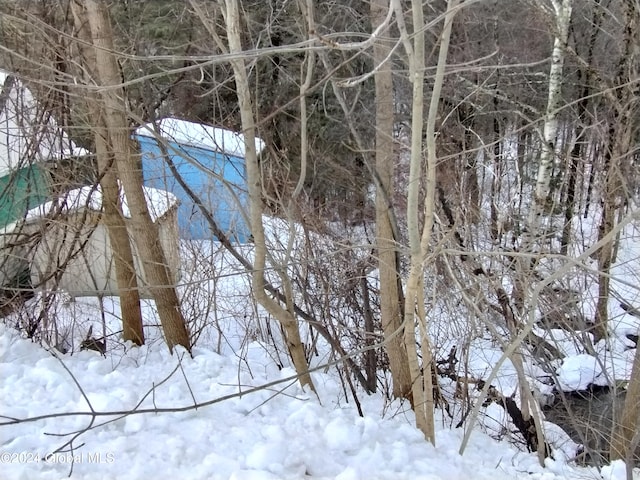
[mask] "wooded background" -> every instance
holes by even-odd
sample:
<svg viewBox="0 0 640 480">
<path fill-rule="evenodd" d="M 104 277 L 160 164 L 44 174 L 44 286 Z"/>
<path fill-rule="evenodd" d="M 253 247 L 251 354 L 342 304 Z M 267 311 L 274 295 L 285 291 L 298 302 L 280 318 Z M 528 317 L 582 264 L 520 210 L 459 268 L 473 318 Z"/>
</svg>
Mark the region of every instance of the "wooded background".
<svg viewBox="0 0 640 480">
<path fill-rule="evenodd" d="M 69 179 L 100 183 L 105 193 L 105 216 L 119 260 L 118 283 L 129 288 L 123 297 L 124 339 L 142 343 L 144 335 L 128 244 L 119 234 L 131 235 L 144 254 L 169 347 L 194 345 L 200 323 L 183 315 L 185 308 L 167 274 L 155 230 L 141 198 L 141 175 L 131 134 L 139 125 L 169 116 L 215 125 L 262 138 L 267 146 L 259 158 L 248 140 L 246 160 L 250 223 L 255 250 L 248 258 L 212 226 L 212 233 L 251 273 L 256 303 L 282 324 L 286 345 L 302 383 L 315 388 L 307 371 L 314 335 L 322 337 L 339 357 L 351 354 L 344 364 L 345 378 L 370 392 L 383 388 L 412 402 L 420 430 L 434 442 L 433 409 L 448 401 L 438 384 L 448 376 L 462 392 L 471 387 L 451 363 L 465 362 L 466 349 L 475 337 L 489 336 L 499 343 L 518 371 L 520 386 L 518 400 L 526 446 L 546 456 L 538 404 L 523 366 L 533 359 L 551 372 L 561 353 L 533 330 L 561 328 L 573 333 L 581 351 L 593 353 L 595 344 L 609 339 L 611 303 L 633 306 L 634 298 L 611 298 L 611 267 L 616 262 L 621 229 L 637 215 L 640 126 L 640 4 L 639 0 L 293 1 L 183 1 L 1 0 L 0 5 L 0 67 L 17 74 L 79 145 L 96 154 L 93 162 L 68 163 Z M 612 458 L 628 458 L 640 418 L 640 361 L 636 355 L 632 379 L 610 449 Z M 274 255 L 264 232 L 263 215 L 280 218 L 292 234 L 282 256 Z M 117 181 L 140 207 L 127 234 L 118 202 Z M 455 351 L 442 351 L 442 338 L 460 337 Z M 489 380 L 482 393 L 492 392 Z"/>
</svg>

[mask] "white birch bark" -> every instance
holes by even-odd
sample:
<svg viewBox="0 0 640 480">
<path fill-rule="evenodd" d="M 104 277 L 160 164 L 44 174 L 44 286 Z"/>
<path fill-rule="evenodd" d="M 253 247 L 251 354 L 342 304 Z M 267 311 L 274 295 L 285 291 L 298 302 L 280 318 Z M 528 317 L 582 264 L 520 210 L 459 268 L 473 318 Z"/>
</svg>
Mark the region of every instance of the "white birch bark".
<svg viewBox="0 0 640 480">
<path fill-rule="evenodd" d="M 573 0 L 551 0 L 555 22 L 555 32 L 549 76 L 548 96 L 542 135 L 542 147 L 532 202 L 529 213 L 527 233 L 525 237 L 525 250 L 530 252 L 534 250 L 534 244 L 539 231 L 549 194 L 551 175 L 556 157 L 556 149 L 558 129 L 558 115 L 561 104 L 564 64 L 572 11 Z M 521 411 L 525 421 L 533 418 L 538 439 L 538 456 L 540 463 L 544 465 L 545 449 L 543 426 L 538 406 L 532 396 L 531 391 L 525 376 L 519 345 L 511 358 L 517 370 L 521 397 Z M 520 269 L 521 274 L 528 272 L 529 267 L 523 265 Z M 516 285 L 521 285 L 515 288 L 523 289 L 527 287 L 521 287 L 522 280 L 518 279 Z"/>
<path fill-rule="evenodd" d="M 558 111 L 561 104 L 561 96 L 565 56 L 572 10 L 573 0 L 552 0 L 556 29 L 553 47 L 549 77 L 548 98 L 543 127 L 543 141 L 534 194 L 532 207 L 530 211 L 529 226 L 529 232 L 531 240 L 535 238 L 550 188 L 550 178 L 556 153 L 556 145 L 558 126 Z"/>
</svg>

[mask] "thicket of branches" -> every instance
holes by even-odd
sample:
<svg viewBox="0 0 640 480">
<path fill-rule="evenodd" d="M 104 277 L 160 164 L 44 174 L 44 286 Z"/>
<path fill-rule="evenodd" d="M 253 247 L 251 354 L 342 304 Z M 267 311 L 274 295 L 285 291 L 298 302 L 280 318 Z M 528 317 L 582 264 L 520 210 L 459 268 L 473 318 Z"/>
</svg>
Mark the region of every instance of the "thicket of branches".
<svg viewBox="0 0 640 480">
<path fill-rule="evenodd" d="M 314 389 L 307 371 L 320 351 L 345 360 L 340 367 L 351 392 L 384 390 L 385 394 L 410 401 L 424 435 L 434 442 L 433 407 L 446 408 L 454 424 L 461 424 L 485 402 L 496 402 L 506 410 L 521 441 L 543 459 L 548 454 L 537 392 L 558 391 L 554 373 L 565 355 L 552 335 L 564 330 L 575 340 L 577 351 L 597 355 L 612 345 L 612 303 L 634 313 L 634 298 L 620 298 L 611 280 L 623 231 L 637 219 L 640 124 L 640 4 L 635 0 L 463 1 L 265 1 L 110 2 L 109 13 L 113 45 L 98 45 L 84 30 L 93 2 L 2 1 L 0 68 L 13 72 L 28 85 L 74 141 L 99 155 L 94 162 L 68 160 L 61 192 L 78 184 L 105 183 L 113 167 L 99 159 L 100 139 L 115 126 L 97 122 L 95 112 L 117 111 L 128 129 L 169 115 L 228 128 L 261 137 L 268 146 L 259 159 L 248 149 L 247 168 L 254 253 L 230 243 L 209 214 L 212 236 L 240 275 L 249 273 L 256 302 L 247 307 L 219 290 L 220 257 L 192 249 L 197 269 L 184 261 L 181 310 L 191 338 L 186 347 L 224 337 L 220 316 L 243 317 L 249 335 L 262 341 L 281 365 L 291 360 L 303 383 Z M 638 357 L 611 438 L 591 449 L 609 458 L 632 458 L 640 401 L 640 368 Z M 513 364 L 519 380 L 518 392 L 502 392 L 491 383 L 497 368 L 482 378 L 468 370 L 470 352 L 485 341 L 494 344 Z M 8 318 L 35 337 L 51 335 L 42 313 L 36 319 L 28 304 Z M 117 63 L 119 78 L 106 81 L 100 69 L 91 64 L 90 45 Z M 272 218 L 265 233 L 263 213 Z M 532 365 L 546 375 L 531 375 Z M 109 94 L 121 102 L 110 106 Z"/>
</svg>

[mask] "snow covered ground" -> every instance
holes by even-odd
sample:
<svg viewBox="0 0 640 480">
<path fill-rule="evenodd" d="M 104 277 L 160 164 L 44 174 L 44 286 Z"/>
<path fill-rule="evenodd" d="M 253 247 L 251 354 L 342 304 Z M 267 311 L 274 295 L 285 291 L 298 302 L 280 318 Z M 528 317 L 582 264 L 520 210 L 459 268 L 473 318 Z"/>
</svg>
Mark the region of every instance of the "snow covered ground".
<svg viewBox="0 0 640 480">
<path fill-rule="evenodd" d="M 360 418 L 353 403 L 346 402 L 338 381 L 329 373 L 315 372 L 314 377 L 320 398 L 302 390 L 291 378 L 293 370 L 278 370 L 259 344 L 248 345 L 245 363 L 196 346 L 192 358 L 180 351 L 172 357 L 161 343 L 112 353 L 106 358 L 90 350 L 67 356 L 41 348 L 4 326 L 0 326 L 1 410 L 2 479 L 88 479 L 232 479 L 241 480 L 292 479 L 505 479 L 602 478 L 595 469 L 574 468 L 562 462 L 549 461 L 545 470 L 538 465 L 535 455 L 519 452 L 507 443 L 500 443 L 477 431 L 463 457 L 457 454 L 463 432 L 440 424 L 434 449 L 414 427 L 411 412 L 398 402 L 387 406 L 380 396 L 360 396 L 365 416 Z"/>
<path fill-rule="evenodd" d="M 358 394 L 364 416 L 359 416 L 351 394 L 347 395 L 334 369 L 319 369 L 312 374 L 319 396 L 301 389 L 291 368 L 277 368 L 285 356 L 264 343 L 263 326 L 250 324 L 252 309 L 246 276 L 237 275 L 238 265 L 226 259 L 214 262 L 200 262 L 196 277 L 183 277 L 193 288 L 184 290 L 182 298 L 189 298 L 187 315 L 201 331 L 192 357 L 181 350 L 170 356 L 160 335 L 152 303 L 144 302 L 147 345 L 136 349 L 121 343 L 116 335 L 109 337 L 106 358 L 94 351 L 74 351 L 72 346 L 84 337 L 90 323 L 100 337 L 102 314 L 107 335 L 121 330 L 117 298 L 69 300 L 59 294 L 55 310 L 62 335 L 74 341 L 57 345 L 73 353 L 63 354 L 53 348 L 46 349 L 21 337 L 17 331 L 0 323 L 0 455 L 2 480 L 63 479 L 224 479 L 247 480 L 292 479 L 432 479 L 625 479 L 624 464 L 617 462 L 600 470 L 573 466 L 559 452 L 541 468 L 535 455 L 523 452 L 507 441 L 495 440 L 509 422 L 503 409 L 494 403 L 486 407 L 463 455 L 457 454 L 465 431 L 451 426 L 451 417 L 437 417 L 437 446 L 430 445 L 416 428 L 413 415 L 407 403 L 389 402 L 381 395 Z M 557 370 L 558 378 L 569 387 L 581 388 L 598 380 L 615 366 L 617 379 L 628 377 L 632 349 L 619 349 L 623 355 L 601 365 L 575 349 L 570 338 L 562 339 L 557 331 L 554 343 L 569 355 Z M 469 355 L 469 373 L 484 379 L 502 353 L 498 345 L 480 342 Z M 514 367 L 506 361 L 495 383 L 505 392 L 515 389 Z M 572 441 L 555 426 L 546 424 L 548 439 L 556 446 Z M 637 322 L 628 316 L 622 332 L 637 331 Z M 315 365 L 331 360 L 321 347 Z M 206 246 L 198 245 L 193 249 L 202 256 Z M 631 269 L 634 259 L 622 258 Z M 197 283 L 197 276 L 211 280 Z M 630 291 L 624 297 L 633 302 Z"/>
</svg>

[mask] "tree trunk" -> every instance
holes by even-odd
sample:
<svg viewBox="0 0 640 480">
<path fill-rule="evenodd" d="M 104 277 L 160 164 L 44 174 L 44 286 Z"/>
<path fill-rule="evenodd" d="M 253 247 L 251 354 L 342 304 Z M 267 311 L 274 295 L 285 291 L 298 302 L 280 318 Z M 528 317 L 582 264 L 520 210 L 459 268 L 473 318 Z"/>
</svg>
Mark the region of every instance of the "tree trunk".
<svg viewBox="0 0 640 480">
<path fill-rule="evenodd" d="M 530 210 L 529 225 L 529 241 L 533 242 L 537 233 L 549 194 L 551 174 L 555 158 L 558 124 L 557 117 L 562 98 L 561 93 L 563 78 L 563 70 L 572 10 L 572 0 L 552 0 L 555 13 L 556 34 L 554 40 L 549 78 L 548 98 L 543 129 L 543 141 L 532 206 Z"/>
<path fill-rule="evenodd" d="M 410 80 L 412 84 L 412 123 L 409 179 L 407 193 L 407 224 L 410 254 L 410 269 L 407 281 L 404 311 L 404 336 L 411 378 L 413 405 L 416 418 L 416 425 L 430 442 L 435 443 L 435 429 L 433 423 L 433 410 L 427 411 L 427 397 L 432 395 L 431 391 L 425 394 L 424 371 L 428 371 L 423 358 L 423 365 L 420 364 L 416 349 L 416 321 L 415 314 L 422 299 L 419 291 L 423 274 L 422 253 L 420 242 L 419 213 L 419 196 L 422 173 L 422 137 L 424 109 L 424 84 L 425 52 L 423 6 L 419 0 L 414 0 L 412 4 L 413 14 L 413 44 L 410 42 L 407 31 L 401 32 L 409 60 Z M 396 14 L 399 23 L 404 13 L 396 1 Z M 427 190 L 426 201 L 433 200 L 434 188 Z M 434 219 L 425 218 L 425 226 Z M 422 325 L 418 325 L 419 333 L 422 334 Z"/>
<path fill-rule="evenodd" d="M 113 165 L 113 159 L 109 157 L 109 149 L 105 138 L 106 128 L 96 126 L 94 132 L 97 162 L 99 171 L 103 176 L 100 182 L 104 215 L 104 223 L 107 229 L 114 258 L 114 264 L 123 322 L 123 340 L 129 340 L 138 345 L 144 344 L 144 337 L 143 324 L 136 270 L 135 270 L 133 254 L 125 220 L 122 210 L 119 187 Z M 104 118 L 97 113 L 99 109 L 93 100 L 89 100 L 93 105 L 89 108 L 94 119 L 100 119 L 100 125 L 104 125 Z"/>
<path fill-rule="evenodd" d="M 86 98 L 87 107 L 94 122 L 92 126 L 100 183 L 104 216 L 103 222 L 107 230 L 114 258 L 114 264 L 119 295 L 123 325 L 123 339 L 139 345 L 144 344 L 144 333 L 137 278 L 131 246 L 121 205 L 119 188 L 113 158 L 110 154 L 111 149 L 108 142 L 108 134 L 104 117 L 97 95 L 89 94 Z M 72 1 L 71 5 L 73 12 L 78 35 L 83 41 L 91 43 L 91 36 L 87 24 L 85 11 L 76 3 Z M 80 47 L 83 56 L 86 64 L 95 66 L 95 56 L 92 48 Z"/>
<path fill-rule="evenodd" d="M 634 80 L 638 74 L 638 45 L 640 41 L 639 24 L 640 14 L 639 7 L 633 2 L 627 2 L 624 11 L 624 28 L 623 45 L 616 76 L 616 86 L 612 100 L 614 104 L 607 141 L 608 145 L 604 152 L 605 170 L 606 177 L 602 199 L 603 207 L 598 239 L 603 240 L 616 226 L 616 212 L 624 207 L 628 200 L 628 188 L 626 184 L 626 178 L 632 162 L 634 130 L 636 124 L 640 101 L 638 97 L 640 90 Z M 596 309 L 594 333 L 596 340 L 607 337 L 608 307 L 610 288 L 610 269 L 614 259 L 616 248 L 613 240 L 604 245 L 598 253 L 599 285 L 599 294 Z"/>
<path fill-rule="evenodd" d="M 583 80 L 584 85 L 581 91 L 577 107 L 578 126 L 576 128 L 576 141 L 570 155 L 569 168 L 569 174 L 566 199 L 565 218 L 561 241 L 561 254 L 567 254 L 571 238 L 573 217 L 576 209 L 576 186 L 579 169 L 584 169 L 584 165 L 586 165 L 588 138 L 585 134 L 591 122 L 586 113 L 591 100 L 593 71 L 589 66 L 577 71 L 579 83 Z M 596 43 L 598 36 L 601 31 L 602 15 L 600 4 L 601 0 L 595 0 L 591 21 L 593 28 L 590 36 L 585 60 L 587 65 L 593 65 Z M 585 203 L 585 208 L 588 209 L 588 194 Z"/>
<path fill-rule="evenodd" d="M 526 234 L 524 238 L 524 250 L 532 254 L 539 250 L 535 247 L 549 197 L 551 175 L 556 156 L 556 148 L 558 128 L 558 112 L 562 98 L 563 74 L 572 9 L 572 0 L 550 0 L 553 6 L 555 23 L 555 32 L 549 76 L 548 95 L 542 135 L 542 148 L 533 196 L 528 218 Z M 517 370 L 521 402 L 521 410 L 524 421 L 529 422 L 533 416 L 534 433 L 539 437 L 538 444 L 539 462 L 543 465 L 546 452 L 541 423 L 537 404 L 533 400 L 524 371 L 519 345 L 511 358 Z M 514 295 L 519 312 L 523 311 L 528 279 L 532 277 L 532 271 L 537 257 L 533 256 L 523 264 L 522 259 L 518 260 L 518 277 L 514 279 Z M 517 336 L 517 329 L 521 326 L 513 324 L 512 336 Z"/>
<path fill-rule="evenodd" d="M 637 436 L 640 428 L 640 347 L 637 347 L 634 359 L 631 376 L 622 413 L 618 421 L 614 426 L 610 448 L 610 460 L 621 459 L 627 461 L 631 459 L 634 454 L 635 449 L 633 444 L 638 442 L 634 442 L 634 436 Z M 632 468 L 634 462 L 632 461 L 627 463 L 627 468 Z"/>
<path fill-rule="evenodd" d="M 413 46 L 410 42 L 406 30 L 401 31 L 409 59 L 411 81 L 413 86 L 412 105 L 412 127 L 409 184 L 407 195 L 407 222 L 409 237 L 410 259 L 410 270 L 407 282 L 404 313 L 405 331 L 405 342 L 407 347 L 412 383 L 412 389 L 417 426 L 429 441 L 435 444 L 434 405 L 432 375 L 433 361 L 426 321 L 423 279 L 434 219 L 437 157 L 436 146 L 436 122 L 447 59 L 453 19 L 457 11 L 458 0 L 448 0 L 440 42 L 438 59 L 427 119 L 425 139 L 427 146 L 426 192 L 423 206 L 424 210 L 424 223 L 421 234 L 419 224 L 419 191 L 422 174 L 422 137 L 423 120 L 425 51 L 423 6 L 421 0 L 414 0 L 412 4 L 413 18 Z M 422 363 L 419 362 L 416 349 L 416 322 L 421 345 Z M 402 13 L 398 2 L 394 2 L 399 24 Z"/>
<path fill-rule="evenodd" d="M 138 159 L 134 153 L 133 143 L 129 136 L 129 128 L 126 115 L 126 105 L 117 62 L 113 54 L 113 38 L 106 4 L 93 0 L 84 0 L 88 21 L 91 31 L 96 61 L 96 71 L 103 101 L 105 106 L 105 116 L 110 143 L 118 173 L 129 208 L 131 216 L 131 232 L 140 254 L 144 271 L 152 297 L 155 301 L 167 344 L 172 353 L 174 346 L 179 345 L 190 351 L 190 342 L 184 319 L 181 312 L 179 299 L 159 239 L 158 225 L 152 220 L 144 193 L 142 172 L 138 165 Z"/>
<path fill-rule="evenodd" d="M 243 59 L 235 56 L 231 63 L 234 71 L 236 87 L 245 143 L 245 155 L 247 182 L 249 198 L 249 213 L 250 227 L 254 241 L 255 251 L 254 269 L 252 273 L 253 292 L 257 302 L 282 324 L 284 330 L 289 353 L 302 385 L 307 386 L 315 393 L 315 387 L 308 372 L 309 368 L 304 351 L 297 322 L 293 313 L 282 306 L 266 294 L 264 273 L 266 264 L 266 241 L 262 219 L 263 207 L 261 174 L 255 144 L 255 129 L 253 109 L 245 64 Z M 237 0 L 225 0 L 226 10 L 223 9 L 229 45 L 229 53 L 241 55 L 242 51 L 240 35 L 240 16 Z"/>
<path fill-rule="evenodd" d="M 391 195 L 394 191 L 393 180 L 394 176 L 393 135 L 394 110 L 392 72 L 390 63 L 385 61 L 391 50 L 391 45 L 383 40 L 375 41 L 373 49 L 374 57 L 376 103 L 376 128 L 375 145 L 376 169 L 379 180 L 376 184 L 376 239 L 379 269 L 380 311 L 381 322 L 387 346 L 387 351 L 393 386 L 393 395 L 397 398 L 411 398 L 411 381 L 406 347 L 403 341 L 400 293 L 401 284 L 398 280 L 399 274 L 397 238 L 395 238 L 390 211 L 393 207 L 391 203 Z M 388 4 L 387 0 L 372 0 L 370 10 L 372 31 L 384 22 L 387 16 Z"/>
</svg>

